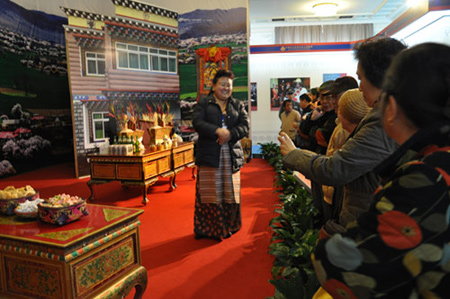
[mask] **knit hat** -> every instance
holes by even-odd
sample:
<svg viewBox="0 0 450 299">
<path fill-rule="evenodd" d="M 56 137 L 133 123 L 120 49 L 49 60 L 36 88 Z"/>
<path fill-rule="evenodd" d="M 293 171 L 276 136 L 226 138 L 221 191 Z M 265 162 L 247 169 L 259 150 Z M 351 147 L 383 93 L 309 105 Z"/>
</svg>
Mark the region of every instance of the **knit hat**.
<svg viewBox="0 0 450 299">
<path fill-rule="evenodd" d="M 358 124 L 370 110 L 368 106 L 363 97 L 363 93 L 356 89 L 350 89 L 343 94 L 339 101 L 339 113 L 344 117 L 350 122 L 354 124 Z"/>
</svg>

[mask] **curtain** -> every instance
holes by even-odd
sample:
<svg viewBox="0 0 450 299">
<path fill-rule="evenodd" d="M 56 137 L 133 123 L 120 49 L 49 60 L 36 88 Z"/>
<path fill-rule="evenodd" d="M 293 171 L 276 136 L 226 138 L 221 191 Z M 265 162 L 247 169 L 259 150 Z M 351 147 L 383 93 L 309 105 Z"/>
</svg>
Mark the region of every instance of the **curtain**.
<svg viewBox="0 0 450 299">
<path fill-rule="evenodd" d="M 325 25 L 303 26 L 297 26 L 275 27 L 275 43 L 278 44 L 311 43 L 336 42 L 347 42 L 365 39 L 373 36 L 373 24 L 346 24 L 344 25 Z"/>
</svg>

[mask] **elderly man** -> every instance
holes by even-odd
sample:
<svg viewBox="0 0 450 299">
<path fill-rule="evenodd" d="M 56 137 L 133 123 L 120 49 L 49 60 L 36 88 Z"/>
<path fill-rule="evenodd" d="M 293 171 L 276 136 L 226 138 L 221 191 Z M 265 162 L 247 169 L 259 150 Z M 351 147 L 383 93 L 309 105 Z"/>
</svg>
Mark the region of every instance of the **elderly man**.
<svg viewBox="0 0 450 299">
<path fill-rule="evenodd" d="M 320 154 L 325 154 L 326 152 L 328 142 L 336 125 L 335 120 L 337 116 L 334 110 L 333 96 L 331 92 L 331 88 L 334 81 L 330 80 L 323 83 L 319 88 L 319 98 L 321 105 L 319 106 L 301 122 L 299 134 L 305 140 L 310 142 L 303 147 L 304 148 Z"/>
</svg>

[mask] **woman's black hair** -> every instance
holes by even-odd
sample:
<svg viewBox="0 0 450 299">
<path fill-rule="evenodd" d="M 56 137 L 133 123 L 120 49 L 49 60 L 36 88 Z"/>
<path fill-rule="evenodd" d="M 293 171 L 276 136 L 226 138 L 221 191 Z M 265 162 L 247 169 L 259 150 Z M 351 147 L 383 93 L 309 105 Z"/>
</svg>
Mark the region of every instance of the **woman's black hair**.
<svg viewBox="0 0 450 299">
<path fill-rule="evenodd" d="M 311 94 L 317 96 L 318 98 L 319 94 L 319 88 L 317 87 L 311 89 Z"/>
<path fill-rule="evenodd" d="M 417 128 L 422 128 L 430 124 L 443 121 L 450 121 L 450 47 L 446 45 L 434 43 L 423 43 L 402 52 L 394 59 L 386 74 L 383 84 L 383 92 L 385 101 L 392 94 L 407 117 Z"/>
<path fill-rule="evenodd" d="M 308 102 L 309 103 L 312 101 L 310 97 L 306 94 L 302 94 L 300 97 L 301 100 L 304 100 Z"/>
<path fill-rule="evenodd" d="M 234 79 L 234 75 L 232 71 L 231 70 L 227 70 L 221 69 L 219 70 L 218 70 L 214 77 L 212 81 L 212 85 L 215 85 L 221 77 L 225 77 L 229 78 L 233 80 Z M 212 88 L 210 89 L 209 95 L 213 94 L 214 92 Z"/>
<path fill-rule="evenodd" d="M 407 47 L 401 42 L 395 39 L 388 37 L 375 37 L 367 40 L 355 46 L 355 56 L 363 70 L 365 76 L 373 86 L 381 89 L 384 75 L 386 71 L 391 63 L 393 58 L 401 51 Z"/>
</svg>

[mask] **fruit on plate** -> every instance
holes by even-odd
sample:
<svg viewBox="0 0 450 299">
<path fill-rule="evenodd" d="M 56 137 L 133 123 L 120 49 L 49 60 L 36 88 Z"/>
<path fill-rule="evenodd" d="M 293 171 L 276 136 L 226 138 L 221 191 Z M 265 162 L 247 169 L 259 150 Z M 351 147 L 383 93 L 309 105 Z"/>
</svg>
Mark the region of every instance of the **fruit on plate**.
<svg viewBox="0 0 450 299">
<path fill-rule="evenodd" d="M 55 208 L 58 207 L 65 207 L 75 205 L 84 202 L 84 199 L 81 198 L 77 196 L 73 196 L 63 193 L 64 194 L 59 194 L 44 200 L 44 201 L 41 205 Z"/>
</svg>

